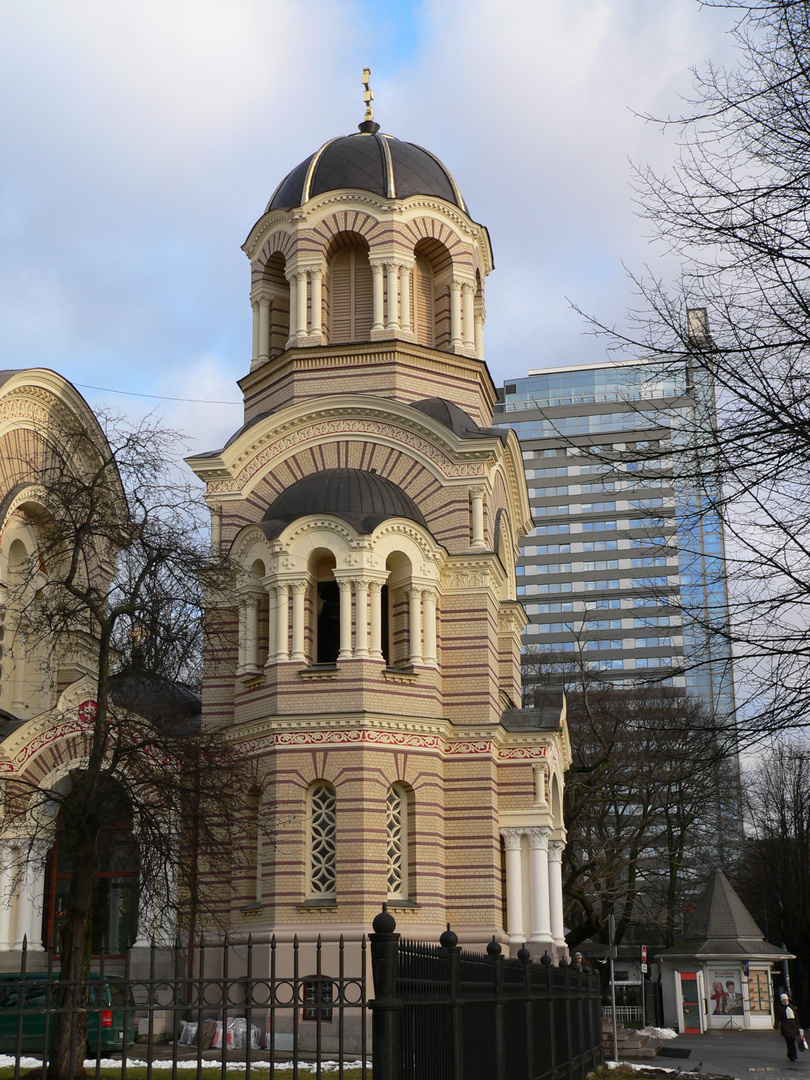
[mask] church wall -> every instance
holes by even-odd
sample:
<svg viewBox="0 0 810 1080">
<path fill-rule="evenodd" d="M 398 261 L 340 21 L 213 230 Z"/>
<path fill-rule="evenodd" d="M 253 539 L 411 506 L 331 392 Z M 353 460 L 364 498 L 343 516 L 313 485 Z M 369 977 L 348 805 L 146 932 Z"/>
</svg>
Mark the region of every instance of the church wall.
<svg viewBox="0 0 810 1080">
<path fill-rule="evenodd" d="M 304 347 L 289 351 L 277 359 L 262 366 L 240 381 L 245 397 L 245 424 L 266 411 L 274 411 L 309 398 L 355 390 L 361 385 L 364 392 L 408 403 L 435 396 L 452 400 L 470 414 L 484 428 L 492 423 L 492 408 L 495 398 L 488 372 L 481 361 L 447 352 L 442 353 L 407 342 L 383 342 L 333 345 L 324 357 L 323 349 Z"/>
</svg>

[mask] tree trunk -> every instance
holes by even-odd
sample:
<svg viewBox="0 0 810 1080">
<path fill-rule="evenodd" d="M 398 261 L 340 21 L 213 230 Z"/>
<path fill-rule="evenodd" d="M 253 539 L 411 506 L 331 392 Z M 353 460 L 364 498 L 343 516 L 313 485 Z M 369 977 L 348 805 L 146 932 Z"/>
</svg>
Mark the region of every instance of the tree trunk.
<svg viewBox="0 0 810 1080">
<path fill-rule="evenodd" d="M 68 1008 L 67 1012 L 54 1014 L 50 1040 L 50 1059 L 48 1075 L 56 1080 L 62 1080 L 85 1075 L 84 1064 L 88 1035 L 88 1018 L 87 1009 L 89 990 L 90 932 L 95 861 L 95 840 L 85 838 L 75 856 L 65 923 L 62 929 L 59 984 L 57 988 L 56 1001 L 59 1008 Z"/>
</svg>

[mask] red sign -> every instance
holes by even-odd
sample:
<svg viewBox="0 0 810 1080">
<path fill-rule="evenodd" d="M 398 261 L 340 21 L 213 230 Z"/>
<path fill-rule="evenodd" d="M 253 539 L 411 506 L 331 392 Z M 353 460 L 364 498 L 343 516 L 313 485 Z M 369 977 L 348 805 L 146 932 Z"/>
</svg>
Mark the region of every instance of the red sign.
<svg viewBox="0 0 810 1080">
<path fill-rule="evenodd" d="M 641 960 L 642 964 L 647 964 L 647 949 L 646 945 L 641 945 Z"/>
</svg>

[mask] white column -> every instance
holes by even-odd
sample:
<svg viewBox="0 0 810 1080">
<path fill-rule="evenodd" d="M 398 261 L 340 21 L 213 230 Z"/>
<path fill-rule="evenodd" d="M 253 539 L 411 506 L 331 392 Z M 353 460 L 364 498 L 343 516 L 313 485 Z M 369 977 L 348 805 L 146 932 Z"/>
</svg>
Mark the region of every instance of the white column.
<svg viewBox="0 0 810 1080">
<path fill-rule="evenodd" d="M 245 670 L 247 653 L 247 607 L 245 597 L 240 597 L 238 604 L 238 655 L 236 673 L 238 675 L 242 674 Z"/>
<path fill-rule="evenodd" d="M 548 842 L 551 831 L 548 827 L 531 827 L 526 830 L 529 842 L 530 887 L 531 891 L 531 931 L 530 940 L 548 944 L 552 943 L 550 917 L 548 851 Z"/>
<path fill-rule="evenodd" d="M 381 634 L 382 624 L 382 615 L 381 598 L 382 582 L 376 581 L 369 581 L 370 599 L 370 658 L 377 660 L 383 659 Z"/>
<path fill-rule="evenodd" d="M 378 263 L 372 264 L 373 284 L 373 322 L 372 331 L 384 331 L 384 321 L 383 300 L 384 296 L 383 265 Z"/>
<path fill-rule="evenodd" d="M 311 307 L 311 327 L 309 337 L 317 344 L 321 344 L 323 340 L 322 329 L 322 291 L 323 269 L 310 271 L 310 277 L 312 286 Z"/>
<path fill-rule="evenodd" d="M 450 329 L 451 339 L 450 343 L 452 347 L 460 347 L 462 344 L 461 331 L 461 282 L 457 281 L 452 281 L 450 285 Z"/>
<path fill-rule="evenodd" d="M 211 550 L 213 555 L 218 556 L 220 551 L 221 543 L 222 508 L 220 504 L 210 506 L 211 522 Z"/>
<path fill-rule="evenodd" d="M 422 589 L 415 587 L 410 587 L 406 590 L 409 601 L 409 644 L 410 652 L 409 661 L 411 665 L 422 664 L 422 614 L 421 607 Z"/>
<path fill-rule="evenodd" d="M 543 762 L 539 762 L 532 765 L 534 786 L 534 805 L 540 807 L 547 808 L 546 785 L 547 765 Z"/>
<path fill-rule="evenodd" d="M 289 318 L 290 334 L 286 343 L 286 348 L 290 348 L 295 340 L 296 330 L 295 326 L 297 318 L 298 303 L 297 300 L 299 283 L 297 274 L 291 273 L 288 278 L 289 288 Z"/>
<path fill-rule="evenodd" d="M 474 342 L 475 354 L 478 359 L 484 360 L 484 329 L 485 315 L 483 310 L 475 313 Z"/>
<path fill-rule="evenodd" d="M 296 273 L 297 285 L 295 329 L 296 335 L 306 335 L 307 331 L 307 302 L 308 298 L 307 275 L 306 271 L 300 271 Z"/>
<path fill-rule="evenodd" d="M 25 843 L 20 850 L 20 859 L 25 861 L 20 874 L 20 888 L 17 900 L 17 919 L 15 949 L 22 949 L 23 939 L 27 937 L 29 950 L 42 952 L 41 933 L 42 902 L 44 891 L 44 874 L 36 850 L 29 851 Z"/>
<path fill-rule="evenodd" d="M 286 582 L 276 584 L 275 588 L 276 594 L 276 652 L 275 656 L 276 662 L 283 662 L 289 660 L 289 601 L 288 586 Z"/>
<path fill-rule="evenodd" d="M 338 660 L 352 659 L 352 585 L 350 581 L 345 579 L 339 579 L 337 583 L 339 588 L 339 649 Z"/>
<path fill-rule="evenodd" d="M 403 265 L 399 267 L 400 283 L 400 321 L 402 331 L 409 333 L 412 332 L 411 320 L 410 301 L 411 268 Z"/>
<path fill-rule="evenodd" d="M 292 649 L 291 660 L 298 663 L 306 663 L 305 642 L 305 601 L 308 585 L 306 580 L 292 582 L 291 586 L 293 599 L 292 618 Z"/>
<path fill-rule="evenodd" d="M 269 665 L 276 662 L 277 642 L 277 599 L 275 585 L 274 583 L 269 583 L 265 580 L 265 590 L 268 600 L 268 648 L 267 655 L 264 661 L 265 665 Z"/>
<path fill-rule="evenodd" d="M 548 851 L 550 913 L 551 935 L 556 946 L 565 947 L 563 904 L 562 860 L 562 854 L 565 846 L 563 840 L 550 840 Z"/>
<path fill-rule="evenodd" d="M 259 671 L 258 639 L 259 594 L 251 593 L 244 598 L 245 614 L 245 637 L 244 660 L 244 671 L 255 672 Z"/>
<path fill-rule="evenodd" d="M 472 285 L 465 282 L 462 286 L 463 332 L 463 342 L 466 348 L 474 349 L 474 291 Z"/>
<path fill-rule="evenodd" d="M 270 343 L 270 324 L 271 302 L 269 297 L 263 296 L 259 298 L 258 354 L 258 360 L 263 363 L 269 359 Z"/>
<path fill-rule="evenodd" d="M 521 847 L 522 829 L 501 829 L 505 847 L 507 930 L 510 940 L 510 948 L 526 941 L 523 918 L 523 899 Z"/>
<path fill-rule="evenodd" d="M 9 847 L 3 846 L 0 850 L 0 951 L 8 951 L 11 947 L 10 932 L 11 897 L 13 882 L 13 874 L 12 851 Z"/>
<path fill-rule="evenodd" d="M 486 548 L 484 533 L 484 488 L 480 487 L 470 488 L 471 510 L 471 548 L 481 550 Z"/>
<path fill-rule="evenodd" d="M 399 328 L 399 299 L 398 294 L 399 274 L 397 265 L 393 263 L 387 263 L 387 330 L 391 332 L 396 332 Z"/>
<path fill-rule="evenodd" d="M 354 582 L 355 590 L 355 649 L 354 654 L 356 658 L 369 658 L 368 638 L 369 634 L 369 622 L 368 599 L 369 581 L 362 579 L 358 579 Z"/>
<path fill-rule="evenodd" d="M 255 299 L 251 300 L 252 316 L 252 364 L 256 364 L 259 357 L 259 343 L 260 337 L 259 322 L 260 320 L 259 301 Z"/>
<path fill-rule="evenodd" d="M 436 622 L 436 591 L 432 589 L 425 589 L 422 594 L 424 635 L 424 663 L 435 666 L 437 659 Z"/>
</svg>

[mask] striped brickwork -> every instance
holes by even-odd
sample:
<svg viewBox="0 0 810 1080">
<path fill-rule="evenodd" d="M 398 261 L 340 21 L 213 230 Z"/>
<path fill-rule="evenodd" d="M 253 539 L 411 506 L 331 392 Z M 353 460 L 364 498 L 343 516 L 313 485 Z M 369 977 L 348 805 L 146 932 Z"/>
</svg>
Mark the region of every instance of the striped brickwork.
<svg viewBox="0 0 810 1080">
<path fill-rule="evenodd" d="M 206 672 L 203 721 L 223 727 L 254 763 L 260 791 L 257 826 L 254 794 L 246 802 L 245 835 L 257 849 L 223 901 L 235 934 L 360 935 L 388 896 L 387 795 L 394 782 L 407 791 L 406 899 L 397 904 L 398 928 L 419 937 L 440 933 L 449 920 L 463 943 L 483 946 L 494 934 L 503 940 L 505 901 L 501 833 L 503 811 L 537 825 L 550 818 L 548 799 L 538 801 L 538 762 L 561 776 L 566 762 L 560 732 L 508 733 L 501 722 L 504 709 L 520 704 L 520 634 L 526 617 L 516 598 L 515 568 L 519 539 L 531 525 L 519 443 L 448 426 L 412 405 L 427 398 L 443 398 L 467 412 L 480 429 L 491 425 L 495 390 L 472 340 L 471 311 L 483 318 L 483 280 L 492 264 L 485 232 L 456 208 L 421 198 L 392 205 L 373 196 L 330 192 L 293 214 L 276 210 L 258 221 L 245 245 L 253 273 L 254 355 L 250 373 L 239 382 L 245 398 L 245 426 L 221 452 L 188 460 L 206 487 L 216 526 L 215 540 L 251 578 L 251 588 L 218 613 L 227 643 Z M 392 482 L 417 505 L 426 525 L 407 519 L 388 519 L 364 534 L 342 517 L 315 512 L 268 538 L 259 526 L 276 499 L 294 483 L 335 468 L 362 470 Z M 317 574 L 333 574 L 352 630 L 334 663 L 317 665 Z M 314 836 L 307 792 L 334 791 L 334 892 L 320 890 L 333 871 L 313 879 L 308 852 Z M 374 596 L 386 581 L 387 660 L 369 652 Z M 261 328 L 286 314 L 291 338 L 280 354 Z M 369 284 L 374 267 L 384 330 L 371 330 Z M 368 339 L 329 344 L 340 300 L 340 335 L 356 324 Z M 282 267 L 290 286 L 290 307 L 275 307 Z M 251 604 L 251 640 L 235 605 Z M 344 310 L 349 294 L 361 305 L 354 313 Z M 354 273 L 353 293 L 339 292 Z M 411 319 L 402 319 L 404 289 Z"/>
</svg>

